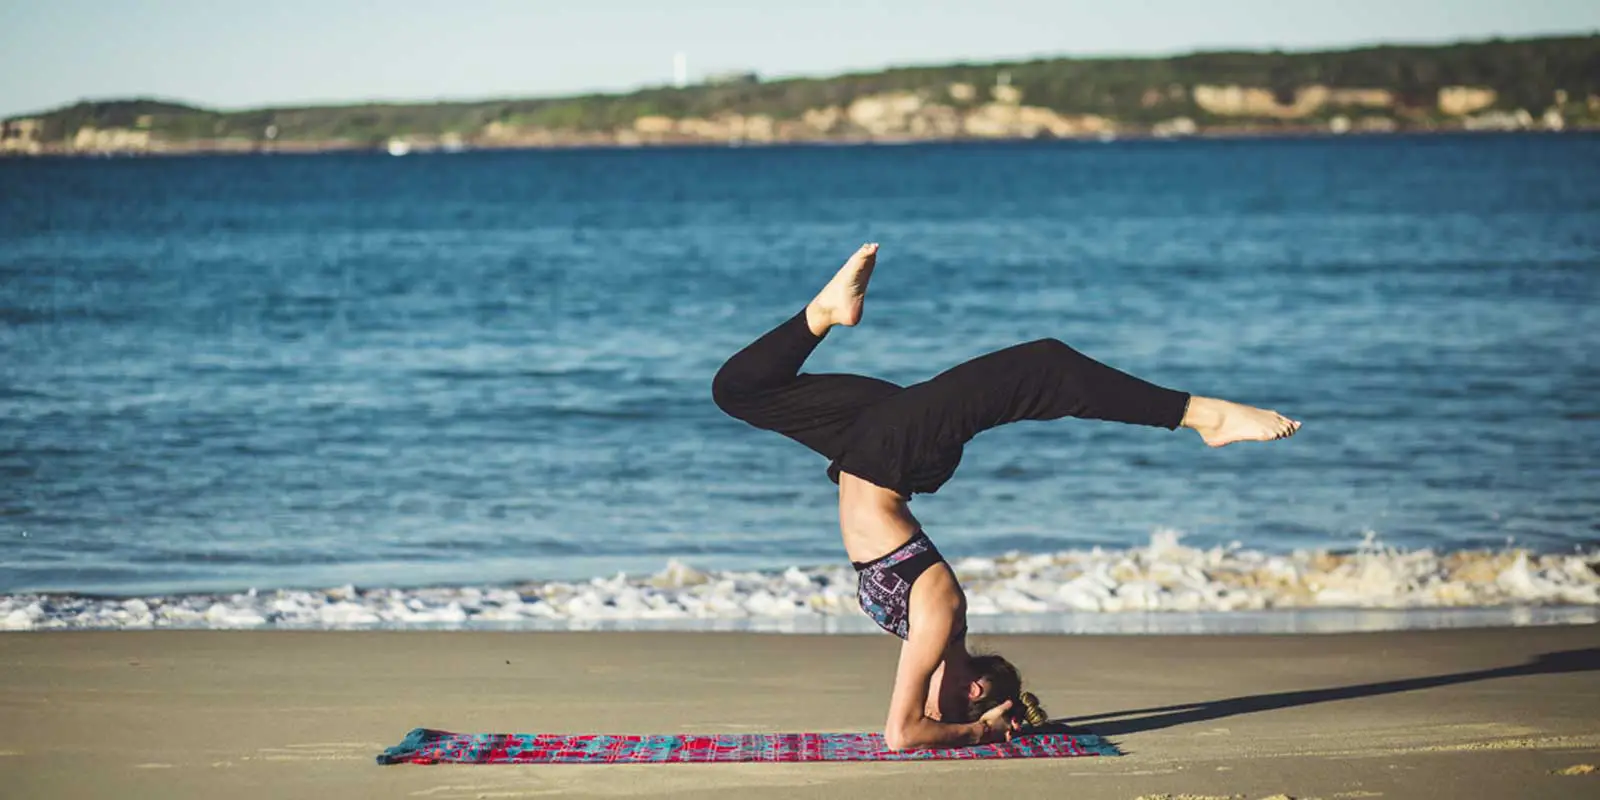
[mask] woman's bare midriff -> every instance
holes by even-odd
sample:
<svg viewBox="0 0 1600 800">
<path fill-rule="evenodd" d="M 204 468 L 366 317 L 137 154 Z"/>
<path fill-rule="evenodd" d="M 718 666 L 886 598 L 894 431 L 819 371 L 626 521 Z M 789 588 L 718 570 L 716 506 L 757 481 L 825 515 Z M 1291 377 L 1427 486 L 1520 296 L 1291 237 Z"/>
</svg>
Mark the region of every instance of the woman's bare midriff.
<svg viewBox="0 0 1600 800">
<path fill-rule="evenodd" d="M 844 546 L 850 560 L 857 562 L 869 562 L 894 550 L 907 542 L 920 529 L 920 525 L 910 512 L 907 499 L 899 494 L 848 473 L 841 473 L 839 477 L 840 508 L 840 523 Z"/>
</svg>

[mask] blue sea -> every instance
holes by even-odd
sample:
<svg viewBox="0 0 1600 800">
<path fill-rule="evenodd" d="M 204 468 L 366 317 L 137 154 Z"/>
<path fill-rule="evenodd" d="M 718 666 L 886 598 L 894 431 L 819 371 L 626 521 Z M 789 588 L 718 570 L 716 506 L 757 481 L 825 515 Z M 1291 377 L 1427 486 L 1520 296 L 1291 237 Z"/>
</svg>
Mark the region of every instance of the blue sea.
<svg viewBox="0 0 1600 800">
<path fill-rule="evenodd" d="M 474 594 L 600 591 L 601 617 L 617 618 L 653 585 L 730 585 L 732 616 L 758 617 L 778 586 L 832 586 L 843 557 L 825 461 L 797 444 L 724 417 L 710 400 L 710 379 L 726 356 L 799 309 L 862 241 L 883 243 L 862 325 L 830 334 L 807 369 L 859 372 L 909 384 L 989 350 L 1048 335 L 1161 385 L 1277 409 L 1305 424 L 1291 441 L 1208 449 L 1192 434 L 1071 420 L 1011 425 L 973 441 L 954 480 L 912 507 L 943 551 L 973 575 L 1040 577 L 1073 552 L 1146 566 L 1182 560 L 1283 565 L 1320 550 L 1398 569 L 1424 553 L 1447 584 L 1460 582 L 1450 559 L 1498 559 L 1488 582 L 1505 588 L 1514 553 L 1534 581 L 1571 573 L 1566 604 L 1588 602 L 1600 532 L 1600 135 L 1574 134 L 499 152 L 0 161 L 0 594 L 36 627 L 60 616 L 63 602 L 171 605 L 188 596 L 299 597 L 291 589 L 358 606 L 380 589 L 412 607 L 443 591 L 470 622 Z M 1088 566 L 994 592 L 997 610 L 1028 613 L 1004 593 L 1020 591 L 1049 607 Z M 1359 594 L 1337 606 L 1405 607 Z M 832 603 L 801 592 L 797 614 Z M 691 618 L 721 613 L 678 603 Z"/>
</svg>

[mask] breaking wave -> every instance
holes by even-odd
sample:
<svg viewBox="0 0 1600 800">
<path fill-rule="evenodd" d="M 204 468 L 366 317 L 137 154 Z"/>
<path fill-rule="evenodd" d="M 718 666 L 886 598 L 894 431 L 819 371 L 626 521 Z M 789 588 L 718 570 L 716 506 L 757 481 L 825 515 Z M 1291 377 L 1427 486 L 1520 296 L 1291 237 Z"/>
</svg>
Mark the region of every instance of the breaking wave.
<svg viewBox="0 0 1600 800">
<path fill-rule="evenodd" d="M 1146 547 L 962 558 L 952 563 L 968 595 L 969 615 L 976 632 L 1194 632 L 1357 629 L 1600 621 L 1600 552 L 1540 554 L 1525 550 L 1407 551 L 1382 546 L 1372 535 L 1354 552 L 1307 551 L 1275 554 L 1233 546 L 1199 549 L 1183 546 L 1176 531 L 1157 532 Z M 701 571 L 673 559 L 658 574 L 499 586 L 295 589 L 120 598 L 38 593 L 0 596 L 0 630 L 200 628 L 204 629 L 351 629 L 384 628 L 628 629 L 737 630 L 843 633 L 873 630 L 856 605 L 854 573 L 845 566 L 793 567 L 780 571 Z M 1469 611 L 1452 619 L 1440 612 Z"/>
</svg>

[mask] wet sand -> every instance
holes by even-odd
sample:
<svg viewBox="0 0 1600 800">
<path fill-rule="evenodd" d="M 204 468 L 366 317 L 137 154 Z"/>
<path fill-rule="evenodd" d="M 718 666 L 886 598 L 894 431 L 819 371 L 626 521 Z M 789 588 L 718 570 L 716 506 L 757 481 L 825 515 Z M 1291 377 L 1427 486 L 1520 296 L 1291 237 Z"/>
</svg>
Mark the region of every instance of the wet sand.
<svg viewBox="0 0 1600 800">
<path fill-rule="evenodd" d="M 562 795 L 795 798 L 1041 796 L 1133 800 L 1140 797 L 1475 798 L 1600 796 L 1600 743 L 1600 626 L 1307 636 L 1122 637 L 1042 636 L 977 637 L 973 643 L 1011 656 L 1054 717 L 1075 719 L 1121 746 L 1124 757 L 982 762 L 712 765 L 376 766 L 372 757 L 416 726 L 478 732 L 721 732 L 879 729 L 885 712 L 898 644 L 889 637 L 655 633 L 187 632 L 11 633 L 0 638 L 0 796 L 22 798 L 130 797 L 197 798 L 367 797 L 504 798 Z"/>
</svg>

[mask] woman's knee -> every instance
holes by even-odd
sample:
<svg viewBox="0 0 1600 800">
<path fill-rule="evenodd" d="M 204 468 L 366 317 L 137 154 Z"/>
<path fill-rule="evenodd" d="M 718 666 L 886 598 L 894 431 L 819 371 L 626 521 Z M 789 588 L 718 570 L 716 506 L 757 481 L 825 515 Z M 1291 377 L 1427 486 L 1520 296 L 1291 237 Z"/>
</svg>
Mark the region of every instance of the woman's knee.
<svg viewBox="0 0 1600 800">
<path fill-rule="evenodd" d="M 1044 338 L 1027 343 L 1023 346 L 1031 351 L 1047 357 L 1075 356 L 1079 355 L 1077 351 L 1059 339 L 1053 338 Z"/>
<path fill-rule="evenodd" d="M 1094 361 L 1057 338 L 1045 338 L 1018 345 L 1019 354 L 1010 362 L 1009 370 L 1028 379 L 1050 376 L 1058 378 L 1081 374 L 1090 369 Z"/>
<path fill-rule="evenodd" d="M 745 405 L 745 400 L 750 393 L 735 371 L 730 368 L 730 364 L 724 364 L 713 378 L 711 389 L 714 403 L 727 414 L 736 418 L 742 418 L 740 411 Z"/>
<path fill-rule="evenodd" d="M 1032 341 L 1018 346 L 1025 359 L 1040 366 L 1058 367 L 1074 363 L 1083 358 L 1082 354 L 1060 340 L 1055 338 L 1045 338 Z"/>
</svg>

